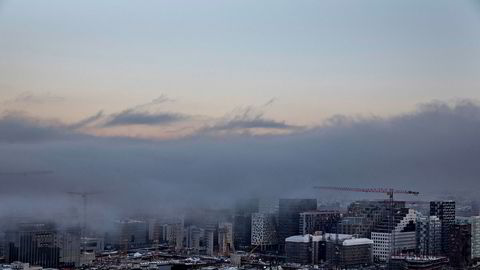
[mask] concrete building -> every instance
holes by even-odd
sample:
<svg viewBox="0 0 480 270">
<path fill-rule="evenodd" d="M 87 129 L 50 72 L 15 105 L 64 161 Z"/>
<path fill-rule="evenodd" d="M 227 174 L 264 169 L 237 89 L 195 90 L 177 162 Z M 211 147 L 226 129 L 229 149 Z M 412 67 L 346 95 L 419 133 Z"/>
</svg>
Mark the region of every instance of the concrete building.
<svg viewBox="0 0 480 270">
<path fill-rule="evenodd" d="M 330 266 L 334 266 L 344 268 L 350 268 L 366 266 L 372 264 L 372 257 L 373 241 L 365 238 L 355 238 L 351 235 L 339 234 L 330 234 L 329 233 L 312 235 L 308 234 L 304 235 L 291 236 L 286 239 L 285 249 L 286 259 L 288 263 L 295 263 L 303 265 L 317 265 L 321 263 L 326 263 Z"/>
<path fill-rule="evenodd" d="M 203 236 L 203 231 L 202 229 L 197 227 L 197 226 L 192 225 L 187 228 L 186 233 L 187 231 L 186 244 L 187 248 L 194 253 L 198 253 L 200 249 L 200 243 L 201 239 Z"/>
<path fill-rule="evenodd" d="M 473 216 L 471 217 L 456 217 L 456 223 L 465 224 L 470 224 L 471 228 L 471 259 L 475 261 L 479 261 L 480 259 L 480 216 Z"/>
<path fill-rule="evenodd" d="M 287 237 L 285 240 L 285 247 L 286 261 L 289 263 L 294 263 L 302 265 L 305 265 L 318 263 L 319 259 L 319 249 L 318 251 L 320 241 L 322 241 L 322 236 L 314 236 L 309 234 L 307 235 L 298 235 Z"/>
<path fill-rule="evenodd" d="M 326 244 L 327 249 L 326 256 L 326 262 L 331 266 L 339 267 L 341 269 L 347 269 L 360 267 L 364 267 L 372 264 L 373 260 L 373 246 L 374 242 L 370 239 L 364 238 L 354 238 L 350 239 L 346 239 L 342 241 L 327 241 Z"/>
<path fill-rule="evenodd" d="M 313 210 L 317 209 L 317 199 L 279 199 L 279 208 L 277 232 L 279 238 L 277 242 L 283 246 L 286 238 L 294 235 L 298 235 L 300 226 L 299 224 L 300 218 L 300 213 L 307 211 Z"/>
<path fill-rule="evenodd" d="M 430 216 L 437 216 L 440 220 L 442 224 L 442 241 L 441 239 L 442 253 L 448 257 L 454 240 L 453 237 L 453 230 L 455 223 L 455 201 L 431 201 L 430 204 Z"/>
<path fill-rule="evenodd" d="M 131 220 L 125 220 L 117 221 L 116 225 L 118 234 L 116 246 L 121 249 L 126 249 L 134 248 L 143 247 L 147 245 L 148 235 L 148 225 L 146 221 L 140 220 L 135 220 L 129 219 Z"/>
<path fill-rule="evenodd" d="M 178 251 L 183 249 L 184 245 L 184 221 L 183 217 L 181 218 L 179 218 L 177 222 L 172 226 L 174 226 L 175 240 L 175 250 Z"/>
<path fill-rule="evenodd" d="M 480 216 L 472 216 L 471 218 L 470 216 L 471 228 L 471 232 L 472 236 L 471 241 L 472 250 L 471 251 L 472 255 L 472 259 L 475 261 L 479 261 L 480 259 Z"/>
<path fill-rule="evenodd" d="M 304 234 L 313 234 L 318 231 L 321 231 L 327 233 L 332 233 L 336 232 L 337 225 L 340 220 L 341 216 L 338 211 L 324 211 L 317 210 L 313 211 L 308 211 L 300 213 L 299 228 L 299 233 L 303 235 Z"/>
<path fill-rule="evenodd" d="M 15 229 L 7 231 L 6 236 L 6 248 L 5 252 L 7 262 L 19 261 L 48 268 L 70 267 L 79 266 L 81 258 L 80 253 L 80 228 L 75 228 L 63 230 L 59 230 L 55 225 L 48 223 L 26 223 L 18 225 Z"/>
<path fill-rule="evenodd" d="M 276 224 L 275 220 L 275 216 L 273 214 L 255 213 L 252 216 L 252 234 L 251 241 L 252 245 L 256 246 L 260 246 L 260 250 L 266 250 L 273 246 L 277 244 Z"/>
<path fill-rule="evenodd" d="M 231 252 L 235 251 L 234 247 L 233 238 L 233 224 L 228 222 L 220 222 L 218 228 L 218 254 L 222 256 L 229 256 Z"/>
<path fill-rule="evenodd" d="M 350 234 L 357 237 L 370 238 L 371 233 L 378 223 L 384 220 L 393 213 L 405 207 L 405 202 L 395 201 L 393 207 L 393 212 L 389 201 L 357 201 L 349 205 L 349 206 L 341 221 L 338 225 L 339 233 Z"/>
<path fill-rule="evenodd" d="M 81 246 L 82 252 L 92 253 L 97 254 L 104 251 L 105 244 L 104 242 L 104 238 L 98 237 L 85 237 L 81 239 Z"/>
<path fill-rule="evenodd" d="M 206 228 L 204 232 L 204 237 L 205 251 L 206 255 L 213 256 L 214 254 L 214 238 L 215 230 L 210 228 Z"/>
<path fill-rule="evenodd" d="M 424 270 L 446 270 L 448 266 L 448 260 L 446 257 L 424 256 L 393 256 L 389 262 L 388 269 L 397 270 L 406 270 L 410 269 L 415 270 L 413 269 Z"/>
<path fill-rule="evenodd" d="M 158 244 L 164 242 L 165 242 L 163 233 L 164 231 L 164 226 L 165 224 L 159 219 L 150 219 L 148 222 L 148 239 L 149 243 Z"/>
<path fill-rule="evenodd" d="M 417 248 L 417 254 L 424 256 L 437 256 L 441 255 L 441 222 L 439 218 L 435 216 L 426 216 L 417 214 L 416 226 Z"/>
<path fill-rule="evenodd" d="M 393 221 L 387 216 L 385 219 L 378 223 L 371 234 L 371 238 L 374 242 L 373 253 L 374 258 L 383 261 L 387 261 L 391 255 L 394 255 L 411 252 L 415 252 L 416 246 L 416 231 L 415 224 L 417 216 L 415 210 L 404 208 L 395 213 Z"/>
<path fill-rule="evenodd" d="M 84 264 L 88 264 L 92 262 L 83 260 L 82 261 L 81 242 L 81 228 L 68 228 L 58 232 L 58 238 L 60 250 L 60 257 L 59 261 L 61 266 L 65 267 L 68 266 L 79 266 L 83 263 Z"/>
<path fill-rule="evenodd" d="M 462 220 L 457 220 L 456 224 L 454 224 L 453 231 L 453 242 L 450 246 L 451 250 L 450 249 L 449 255 L 450 265 L 457 269 L 467 269 L 470 265 L 472 261 L 472 246 L 471 242 L 472 238 L 471 228 L 472 228 L 471 224 Z"/>
</svg>

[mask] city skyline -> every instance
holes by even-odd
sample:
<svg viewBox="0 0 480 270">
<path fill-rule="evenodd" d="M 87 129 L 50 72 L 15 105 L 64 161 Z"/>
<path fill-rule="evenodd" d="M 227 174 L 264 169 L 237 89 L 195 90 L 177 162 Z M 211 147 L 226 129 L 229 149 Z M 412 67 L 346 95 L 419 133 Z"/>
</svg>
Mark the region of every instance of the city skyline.
<svg viewBox="0 0 480 270">
<path fill-rule="evenodd" d="M 340 1 L 211 1 L 207 2 L 167 1 L 112 1 L 52 2 L 47 5 L 36 1 L 0 1 L 0 216 L 54 215 L 72 212 L 79 198 L 72 199 L 71 193 L 93 192 L 92 213 L 113 218 L 127 213 L 156 211 L 159 205 L 165 208 L 231 205 L 236 199 L 248 197 L 350 199 L 350 195 L 336 195 L 312 190 L 317 185 L 408 189 L 420 192 L 419 200 L 430 200 L 454 196 L 475 199 L 479 185 L 480 134 L 480 5 L 472 1 L 404 1 L 392 3 L 381 1 L 344 2 Z"/>
</svg>

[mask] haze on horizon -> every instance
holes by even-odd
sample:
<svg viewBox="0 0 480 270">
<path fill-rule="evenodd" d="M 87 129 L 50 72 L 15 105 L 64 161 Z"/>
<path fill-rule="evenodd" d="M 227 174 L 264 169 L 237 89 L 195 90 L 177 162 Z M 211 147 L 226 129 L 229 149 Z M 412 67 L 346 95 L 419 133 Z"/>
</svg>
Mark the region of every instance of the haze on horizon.
<svg viewBox="0 0 480 270">
<path fill-rule="evenodd" d="M 252 196 L 318 196 L 310 187 L 317 184 L 410 188 L 435 196 L 446 191 L 469 192 L 479 187 L 480 127 L 480 3 L 473 1 L 179 1 L 50 1 L 48 5 L 39 1 L 0 1 L 0 173 L 51 169 L 55 174 L 37 177 L 1 176 L 0 213 L 46 213 L 65 210 L 71 201 L 65 191 L 103 190 L 97 201 L 98 211 L 113 213 L 143 209 L 155 210 L 158 205 L 204 205 Z"/>
</svg>

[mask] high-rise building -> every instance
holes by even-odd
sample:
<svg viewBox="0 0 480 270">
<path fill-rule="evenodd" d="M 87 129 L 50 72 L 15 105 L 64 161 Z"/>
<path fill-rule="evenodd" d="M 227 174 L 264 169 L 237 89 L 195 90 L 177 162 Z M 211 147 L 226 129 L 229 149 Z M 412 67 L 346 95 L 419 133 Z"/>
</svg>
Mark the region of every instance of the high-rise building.
<svg viewBox="0 0 480 270">
<path fill-rule="evenodd" d="M 280 199 L 279 202 L 278 227 L 277 234 L 278 232 L 279 242 L 280 246 L 284 244 L 287 237 L 299 234 L 300 222 L 300 213 L 307 211 L 313 210 L 317 209 L 317 199 Z"/>
<path fill-rule="evenodd" d="M 232 251 L 234 251 L 233 238 L 233 227 L 232 223 L 226 222 L 220 222 L 218 226 L 218 254 L 222 256 L 229 256 Z"/>
<path fill-rule="evenodd" d="M 453 235 L 453 230 L 455 223 L 455 201 L 431 201 L 430 204 L 430 216 L 437 216 L 440 220 L 442 224 L 442 241 L 441 239 L 442 253 L 448 257 L 454 240 Z"/>
<path fill-rule="evenodd" d="M 60 250 L 60 256 L 59 263 L 64 267 L 70 266 L 71 267 L 76 266 L 80 266 L 81 262 L 86 263 L 88 261 L 82 260 L 81 253 L 81 229 L 77 227 L 67 228 L 62 230 L 58 232 L 58 238 Z"/>
<path fill-rule="evenodd" d="M 75 228 L 63 230 L 58 230 L 55 225 L 48 223 L 27 223 L 21 224 L 16 228 L 6 233 L 6 260 L 9 262 L 19 261 L 50 268 L 69 267 L 79 266 L 80 262 L 80 228 Z"/>
<path fill-rule="evenodd" d="M 457 269 L 466 269 L 469 267 L 472 260 L 472 250 L 471 241 L 472 237 L 471 230 L 472 226 L 467 222 L 460 220 L 455 224 L 453 226 L 452 237 L 453 241 L 449 247 L 451 248 L 449 255 L 450 265 Z"/>
<path fill-rule="evenodd" d="M 135 220 L 129 219 L 131 220 L 121 220 L 116 223 L 118 236 L 116 246 L 122 249 L 129 248 L 135 248 L 142 247 L 146 246 L 148 238 L 148 225 L 146 221 L 140 220 Z"/>
<path fill-rule="evenodd" d="M 299 228 L 299 233 L 303 235 L 304 234 L 313 234 L 317 231 L 321 231 L 325 233 L 333 233 L 337 231 L 337 225 L 340 220 L 340 213 L 337 211 L 323 211 L 318 210 L 314 211 L 309 211 L 300 213 Z"/>
<path fill-rule="evenodd" d="M 204 237 L 205 249 L 206 255 L 212 256 L 213 254 L 214 256 L 214 236 L 215 230 L 210 228 L 206 228 L 204 232 Z"/>
<path fill-rule="evenodd" d="M 174 225 L 175 235 L 175 250 L 178 251 L 184 248 L 184 219 L 180 217 Z"/>
<path fill-rule="evenodd" d="M 393 220 L 388 216 L 376 225 L 371 234 L 371 238 L 374 242 L 373 249 L 373 256 L 377 259 L 383 261 L 387 261 L 391 255 L 395 255 L 407 252 L 415 252 L 416 246 L 416 229 L 415 224 L 417 215 L 415 210 L 406 208 L 403 208 L 395 213 Z"/>
<path fill-rule="evenodd" d="M 203 233 L 202 229 L 201 229 L 196 226 L 192 225 L 187 228 L 186 247 L 194 253 L 198 253 L 198 252 L 200 248 L 200 240 L 203 234 Z"/>
<path fill-rule="evenodd" d="M 372 230 L 377 226 L 377 224 L 385 220 L 395 212 L 405 207 L 405 202 L 399 201 L 393 202 L 393 210 L 389 201 L 356 201 L 349 205 L 349 207 L 338 225 L 339 232 L 345 234 L 350 234 L 359 237 L 370 238 Z"/>
<path fill-rule="evenodd" d="M 471 254 L 472 252 L 472 259 L 478 261 L 476 260 L 480 260 L 480 216 L 473 216 L 470 218 L 471 226 L 471 230 L 472 237 L 471 241 L 472 249 Z"/>
<path fill-rule="evenodd" d="M 469 224 L 471 228 L 471 252 L 470 250 L 472 260 L 477 261 L 480 259 L 480 216 L 474 216 L 470 217 L 456 217 L 456 223 L 459 224 Z"/>
<path fill-rule="evenodd" d="M 441 222 L 439 218 L 435 216 L 425 216 L 417 214 L 416 226 L 417 244 L 417 254 L 425 256 L 437 256 L 441 254 Z"/>
<path fill-rule="evenodd" d="M 253 213 L 252 216 L 252 229 L 251 244 L 254 246 L 260 246 L 259 250 L 266 250 L 273 246 L 277 244 L 276 224 L 276 220 L 274 214 L 258 213 Z"/>
<path fill-rule="evenodd" d="M 234 211 L 233 233 L 234 237 L 234 244 L 236 249 L 241 250 L 246 250 L 250 247 L 251 235 L 251 228 L 252 214 L 259 211 L 259 199 L 250 199 L 248 200 L 240 201 L 236 203 Z"/>
</svg>

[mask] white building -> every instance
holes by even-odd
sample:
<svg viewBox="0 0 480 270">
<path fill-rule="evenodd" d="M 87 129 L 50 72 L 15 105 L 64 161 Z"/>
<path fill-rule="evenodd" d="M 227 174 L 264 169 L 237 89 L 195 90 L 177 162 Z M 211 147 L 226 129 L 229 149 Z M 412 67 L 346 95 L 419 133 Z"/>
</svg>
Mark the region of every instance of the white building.
<svg viewBox="0 0 480 270">
<path fill-rule="evenodd" d="M 373 256 L 378 259 L 386 262 L 390 256 L 394 254 L 399 254 L 408 251 L 415 251 L 416 247 L 416 237 L 415 224 L 417 217 L 417 212 L 412 209 L 407 209 L 405 208 L 395 214 L 395 223 L 392 230 L 390 223 L 391 222 L 388 217 L 376 227 L 371 234 L 371 238 L 374 242 L 373 249 Z"/>
<path fill-rule="evenodd" d="M 475 259 L 480 258 L 480 216 L 473 216 L 472 218 L 471 216 L 472 232 L 472 239 L 471 243 L 472 247 L 472 258 Z"/>
<path fill-rule="evenodd" d="M 417 241 L 417 251 L 418 255 L 428 256 L 437 255 L 441 255 L 441 241 L 442 231 L 441 220 L 436 216 L 425 216 L 417 213 L 416 229 Z"/>
<path fill-rule="evenodd" d="M 251 244 L 256 245 L 265 246 L 277 244 L 277 237 L 275 229 L 275 219 L 274 215 L 265 213 L 253 213 L 252 216 L 252 221 Z"/>
</svg>

